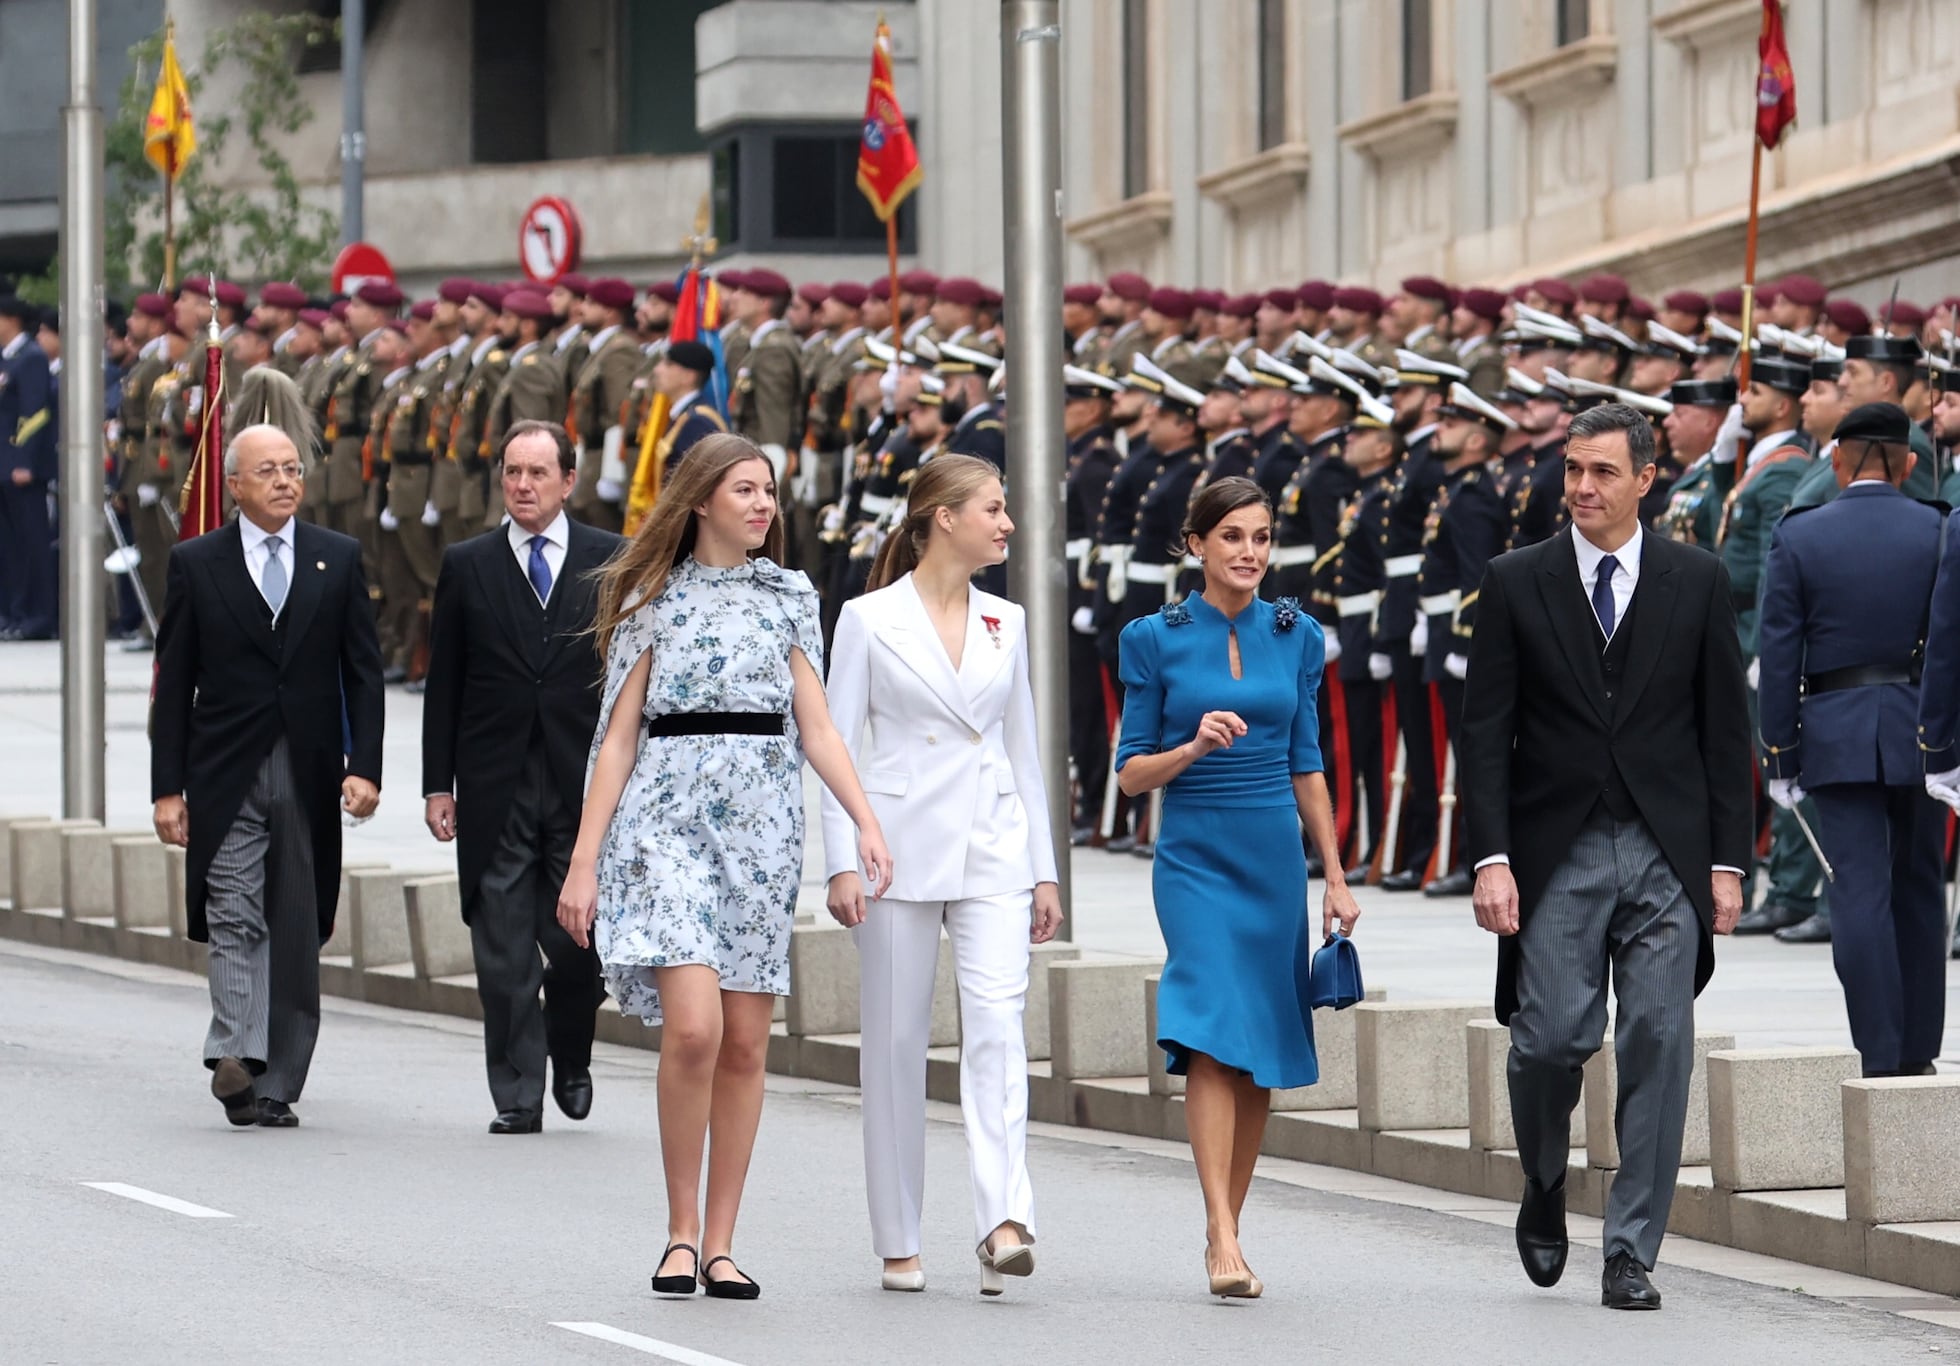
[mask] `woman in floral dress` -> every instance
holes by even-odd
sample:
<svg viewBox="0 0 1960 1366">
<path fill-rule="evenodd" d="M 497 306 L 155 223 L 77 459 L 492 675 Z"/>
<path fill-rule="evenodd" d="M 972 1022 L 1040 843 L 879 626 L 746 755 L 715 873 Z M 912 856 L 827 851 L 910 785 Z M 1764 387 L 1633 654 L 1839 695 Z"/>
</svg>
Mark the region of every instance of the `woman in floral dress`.
<svg viewBox="0 0 1960 1366">
<path fill-rule="evenodd" d="M 882 834 L 828 711 L 819 675 L 822 654 L 817 594 L 805 575 L 779 568 L 783 540 L 770 461 L 743 437 L 719 433 L 694 446 L 644 527 L 604 572 L 596 630 L 607 661 L 606 688 L 588 770 L 587 797 L 557 917 L 579 944 L 594 937 L 610 991 L 622 1007 L 663 1028 L 658 1086 L 662 1154 L 669 1202 L 669 1243 L 653 1278 L 654 1290 L 750 1299 L 760 1290 L 730 1259 L 736 1217 L 759 1119 L 773 998 L 789 991 L 788 948 L 801 870 L 804 818 L 801 764 L 805 756 L 856 824 L 866 876 L 882 890 L 893 872 Z M 699 1193 L 704 1135 L 711 1155 L 704 1221 Z"/>
</svg>

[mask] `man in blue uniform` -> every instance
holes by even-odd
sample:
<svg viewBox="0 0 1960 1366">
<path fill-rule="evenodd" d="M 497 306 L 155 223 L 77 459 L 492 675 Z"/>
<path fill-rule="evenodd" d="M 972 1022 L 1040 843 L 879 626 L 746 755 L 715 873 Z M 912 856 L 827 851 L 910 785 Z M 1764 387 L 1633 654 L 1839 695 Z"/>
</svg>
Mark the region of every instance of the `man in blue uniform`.
<svg viewBox="0 0 1960 1366">
<path fill-rule="evenodd" d="M 1078 800 L 1071 818 L 1071 843 L 1086 846 L 1094 836 L 1104 802 L 1110 755 L 1111 725 L 1094 613 L 1095 585 L 1092 570 L 1095 527 L 1117 460 L 1110 422 L 1110 405 L 1122 386 L 1099 372 L 1070 365 L 1064 367 L 1064 430 L 1069 443 L 1065 488 L 1065 554 L 1071 569 L 1068 596 L 1071 614 L 1068 652 L 1069 745 L 1077 776 Z"/>
<path fill-rule="evenodd" d="M 1944 1025 L 1945 931 L 1941 875 L 1945 812 L 1924 790 L 1918 730 L 1922 660 L 1944 526 L 1942 513 L 1899 492 L 1911 470 L 1910 419 L 1899 405 L 1884 403 L 1855 408 L 1838 428 L 1833 459 L 1842 494 L 1830 504 L 1787 514 L 1772 537 L 1758 621 L 1760 729 L 1770 797 L 1791 810 L 1809 793 L 1819 817 L 1817 835 L 1834 870 L 1832 944 L 1853 1038 L 1866 1076 L 1930 1075 Z"/>
<path fill-rule="evenodd" d="M 48 498 L 57 474 L 57 439 L 49 361 L 31 334 L 39 322 L 39 311 L 15 297 L 0 297 L 0 638 L 15 640 L 52 640 L 57 629 L 55 564 Z"/>
</svg>

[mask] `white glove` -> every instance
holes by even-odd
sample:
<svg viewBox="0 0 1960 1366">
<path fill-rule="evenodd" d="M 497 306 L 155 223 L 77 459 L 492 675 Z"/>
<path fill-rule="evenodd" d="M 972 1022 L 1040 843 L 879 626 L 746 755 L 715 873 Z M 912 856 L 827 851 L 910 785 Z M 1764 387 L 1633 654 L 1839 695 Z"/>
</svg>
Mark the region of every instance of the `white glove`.
<svg viewBox="0 0 1960 1366">
<path fill-rule="evenodd" d="M 1924 780 L 1926 790 L 1930 796 L 1960 813 L 1960 768 L 1940 772 L 1926 774 Z"/>
<path fill-rule="evenodd" d="M 384 507 L 380 513 L 378 521 L 381 531 L 394 532 L 399 529 L 399 520 L 393 512 L 391 507 Z"/>
<path fill-rule="evenodd" d="M 156 506 L 161 500 L 160 490 L 155 486 L 147 483 L 138 485 L 137 496 L 139 506 L 146 508 Z"/>
<path fill-rule="evenodd" d="M 441 515 L 435 504 L 431 500 L 425 506 L 420 518 L 420 522 L 423 527 L 432 529 L 441 526 Z"/>
<path fill-rule="evenodd" d="M 1467 658 L 1461 654 L 1451 653 L 1446 656 L 1445 663 L 1445 670 L 1452 678 L 1461 681 L 1467 676 Z"/>
<path fill-rule="evenodd" d="M 1386 653 L 1371 653 L 1368 660 L 1369 676 L 1375 681 L 1387 681 L 1393 676 L 1393 659 Z"/>
<path fill-rule="evenodd" d="M 1330 634 L 1324 638 L 1325 652 L 1325 663 L 1334 664 L 1341 658 L 1342 650 L 1341 643 L 1337 635 Z"/>
<path fill-rule="evenodd" d="M 1806 794 L 1795 779 L 1786 779 L 1772 778 L 1767 781 L 1767 793 L 1776 805 L 1787 810 L 1794 808 L 1805 799 Z"/>
<path fill-rule="evenodd" d="M 1741 440 L 1746 431 L 1741 403 L 1737 402 L 1731 406 L 1718 430 L 1711 452 L 1711 462 L 1718 464 L 1732 464 L 1738 457 Z"/>
<path fill-rule="evenodd" d="M 1081 606 L 1071 615 L 1071 628 L 1079 634 L 1090 635 L 1095 634 L 1092 609 L 1087 606 Z"/>
<path fill-rule="evenodd" d="M 1749 688 L 1756 691 L 1759 687 L 1760 665 L 1759 659 L 1751 659 L 1746 674 L 1746 680 Z"/>
<path fill-rule="evenodd" d="M 1425 655 L 1428 636 L 1427 617 L 1418 613 L 1410 638 L 1411 655 L 1421 657 Z"/>
<path fill-rule="evenodd" d="M 834 534 L 843 529 L 844 508 L 841 503 L 828 506 L 823 511 L 821 519 L 821 531 L 826 534 Z"/>
<path fill-rule="evenodd" d="M 603 501 L 614 503 L 620 502 L 624 494 L 624 489 L 618 481 L 607 479 L 601 479 L 596 482 L 595 489 L 597 497 Z"/>
<path fill-rule="evenodd" d="M 894 399 L 899 386 L 900 371 L 896 365 L 887 367 L 881 375 L 878 386 L 880 394 L 888 401 Z"/>
</svg>

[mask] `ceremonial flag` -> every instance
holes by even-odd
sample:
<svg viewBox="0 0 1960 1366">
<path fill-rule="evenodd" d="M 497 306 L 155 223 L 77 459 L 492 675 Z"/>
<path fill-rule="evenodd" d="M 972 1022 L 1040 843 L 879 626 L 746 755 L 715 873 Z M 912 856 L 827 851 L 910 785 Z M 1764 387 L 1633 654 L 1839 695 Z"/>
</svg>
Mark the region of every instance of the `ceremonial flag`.
<svg viewBox="0 0 1960 1366">
<path fill-rule="evenodd" d="M 174 33 L 167 30 L 158 79 L 146 121 L 143 148 L 145 156 L 172 183 L 180 176 L 197 147 L 189 90 L 175 50 Z"/>
<path fill-rule="evenodd" d="M 678 295 L 669 332 L 669 342 L 700 341 L 713 353 L 715 365 L 699 403 L 706 403 L 726 417 L 729 389 L 720 334 L 722 305 L 718 283 L 697 265 L 689 265 L 678 283 Z M 626 536 L 633 536 L 658 500 L 663 474 L 657 450 L 670 418 L 670 400 L 665 394 L 655 393 L 641 424 L 639 448 L 628 498 L 624 529 Z"/>
<path fill-rule="evenodd" d="M 1797 111 L 1794 77 L 1784 33 L 1780 0 L 1763 0 L 1763 18 L 1758 47 L 1760 63 L 1757 95 L 1756 134 L 1765 148 L 1774 149 L 1788 126 L 1795 120 Z"/>
<path fill-rule="evenodd" d="M 195 420 L 198 425 L 198 444 L 181 494 L 179 540 L 186 541 L 223 526 L 223 459 L 225 394 L 223 387 L 223 353 L 213 327 L 214 336 L 208 341 L 201 411 Z"/>
<path fill-rule="evenodd" d="M 861 138 L 857 183 L 880 220 L 890 223 L 903 199 L 917 187 L 923 176 L 917 152 L 896 96 L 892 71 L 890 30 L 881 18 L 877 28 Z"/>
</svg>

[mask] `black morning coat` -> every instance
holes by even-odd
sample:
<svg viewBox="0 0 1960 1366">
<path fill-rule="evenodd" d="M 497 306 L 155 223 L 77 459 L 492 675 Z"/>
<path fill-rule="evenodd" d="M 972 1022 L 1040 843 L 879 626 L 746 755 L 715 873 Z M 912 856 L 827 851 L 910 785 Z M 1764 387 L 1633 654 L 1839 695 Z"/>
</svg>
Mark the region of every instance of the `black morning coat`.
<svg viewBox="0 0 1960 1366">
<path fill-rule="evenodd" d="M 569 520 L 566 556 L 545 608 L 540 604 L 502 526 L 450 547 L 444 554 L 435 591 L 424 702 L 423 794 L 453 793 L 456 797 L 459 880 L 463 917 L 470 919 L 476 892 L 498 844 L 531 744 L 542 742 L 551 780 L 574 819 L 582 803 L 586 767 L 598 720 L 605 669 L 589 630 L 595 618 L 598 588 L 594 575 L 623 543 L 621 537 Z"/>
<path fill-rule="evenodd" d="M 341 862 L 340 786 L 348 774 L 381 785 L 384 696 L 376 628 L 356 540 L 312 524 L 296 521 L 288 596 L 277 626 L 245 563 L 238 521 L 174 547 L 170 555 L 163 617 L 158 631 L 152 722 L 152 799 L 183 794 L 188 805 L 187 912 L 189 938 L 206 941 L 206 881 L 212 860 L 278 737 L 286 736 L 297 796 L 311 826 L 316 919 L 323 944 L 333 930 Z"/>
<path fill-rule="evenodd" d="M 1521 926 L 1530 916 L 1617 767 L 1621 783 L 1691 899 L 1703 925 L 1695 986 L 1698 993 L 1713 971 L 1713 864 L 1748 869 L 1753 851 L 1751 772 L 1753 745 L 1744 674 L 1727 572 L 1711 552 L 1648 533 L 1642 539 L 1640 570 L 1625 626 L 1631 632 L 1621 673 L 1609 683 L 1602 654 L 1604 644 L 1569 532 L 1496 558 L 1485 571 L 1465 683 L 1461 759 L 1468 852 L 1472 862 L 1508 853 L 1518 888 Z M 1507 1023 L 1516 1003 L 1517 939 L 1500 938 L 1496 1017 Z"/>
</svg>

